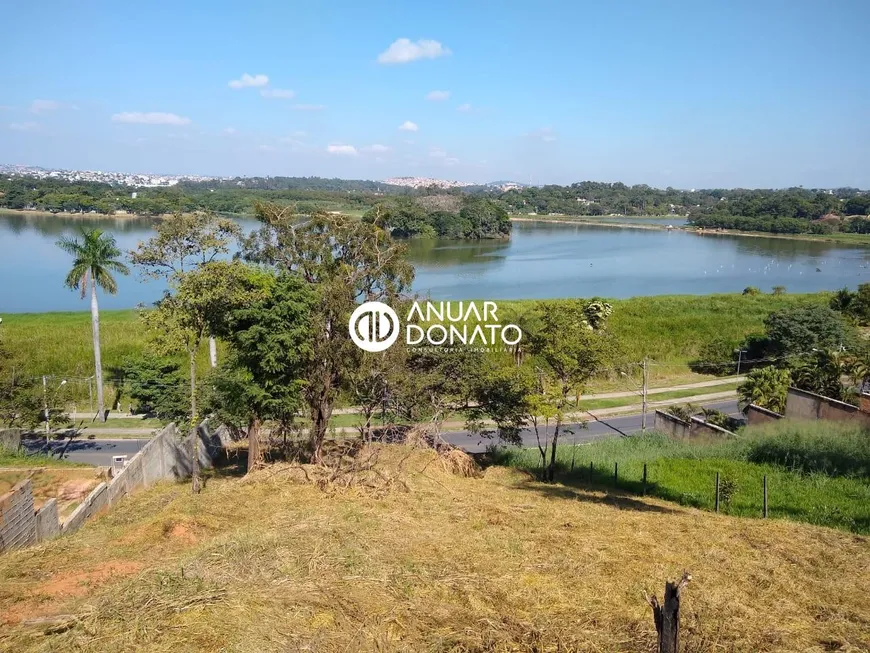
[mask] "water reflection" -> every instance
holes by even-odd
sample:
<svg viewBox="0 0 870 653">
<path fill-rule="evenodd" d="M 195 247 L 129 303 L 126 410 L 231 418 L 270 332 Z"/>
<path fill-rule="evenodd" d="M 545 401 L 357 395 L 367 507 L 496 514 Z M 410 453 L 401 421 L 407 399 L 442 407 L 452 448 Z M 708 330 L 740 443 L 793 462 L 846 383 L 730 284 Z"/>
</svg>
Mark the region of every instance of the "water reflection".
<svg viewBox="0 0 870 653">
<path fill-rule="evenodd" d="M 462 241 L 409 241 L 409 258 L 417 269 L 413 290 L 440 299 L 492 299 L 594 296 L 621 297 L 658 294 L 703 294 L 740 291 L 750 284 L 768 292 L 775 285 L 785 286 L 789 292 L 809 292 L 851 286 L 870 280 L 870 248 L 825 242 L 626 228 L 607 225 L 571 225 L 537 222 L 517 222 L 510 240 Z M 86 310 L 88 305 L 62 285 L 71 260 L 54 245 L 61 235 L 75 235 L 81 227 L 99 227 L 114 234 L 121 249 L 126 252 L 151 235 L 155 221 L 147 218 L 104 218 L 0 214 L 0 275 L 16 282 L 0 285 L 0 312 Z M 101 299 L 103 308 L 126 308 L 158 299 L 164 287 L 161 282 L 144 282 L 135 275 L 119 278 L 119 294 Z M 249 231 L 258 224 L 252 219 L 241 219 L 242 229 Z"/>
</svg>

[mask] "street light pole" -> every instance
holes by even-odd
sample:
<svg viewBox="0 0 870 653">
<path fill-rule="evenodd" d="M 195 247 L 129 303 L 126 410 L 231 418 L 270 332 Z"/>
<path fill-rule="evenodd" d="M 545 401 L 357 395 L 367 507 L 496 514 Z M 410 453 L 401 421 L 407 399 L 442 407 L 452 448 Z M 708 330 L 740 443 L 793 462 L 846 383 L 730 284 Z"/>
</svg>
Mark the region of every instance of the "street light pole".
<svg viewBox="0 0 870 653">
<path fill-rule="evenodd" d="M 736 353 L 738 353 L 738 359 L 736 373 L 739 377 L 742 358 L 742 353 L 745 353 L 746 350 L 742 350 L 742 348 L 736 349 Z"/>
<path fill-rule="evenodd" d="M 642 432 L 646 432 L 647 399 L 647 389 L 648 373 L 647 360 L 646 356 L 643 360 L 643 375 L 642 398 Z"/>
<path fill-rule="evenodd" d="M 44 409 L 45 429 L 46 439 L 48 442 L 49 436 L 49 414 L 47 394 L 47 378 L 44 374 L 42 377 L 43 387 Z"/>
</svg>

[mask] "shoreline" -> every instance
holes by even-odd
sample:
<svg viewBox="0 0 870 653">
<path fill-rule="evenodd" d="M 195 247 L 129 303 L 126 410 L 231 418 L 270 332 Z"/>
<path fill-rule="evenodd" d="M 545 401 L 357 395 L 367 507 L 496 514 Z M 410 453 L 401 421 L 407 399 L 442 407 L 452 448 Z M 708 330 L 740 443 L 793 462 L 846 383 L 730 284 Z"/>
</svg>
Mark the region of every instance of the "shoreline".
<svg viewBox="0 0 870 653">
<path fill-rule="evenodd" d="M 670 231 L 678 231 L 705 236 L 734 236 L 815 242 L 822 242 L 840 245 L 850 245 L 858 247 L 870 247 L 870 235 L 862 239 L 854 238 L 839 238 L 837 234 L 779 234 L 764 232 L 752 232 L 733 230 L 720 230 L 708 229 L 690 226 L 672 226 L 638 223 L 634 224 L 625 222 L 605 222 L 592 218 L 582 218 L 572 219 L 565 217 L 550 219 L 544 216 L 530 217 L 511 216 L 510 221 L 515 222 L 533 222 L 619 228 Z M 852 234 L 839 234 L 849 236 Z"/>
<path fill-rule="evenodd" d="M 92 213 L 68 212 L 59 212 L 55 213 L 48 211 L 24 209 L 16 209 L 0 208 L 0 215 L 6 214 L 27 217 L 34 217 L 39 218 L 54 217 L 78 219 L 106 220 L 147 219 L 164 219 L 172 214 L 165 214 L 151 215 L 131 213 L 114 214 Z"/>
<path fill-rule="evenodd" d="M 680 231 L 697 235 L 734 236 L 815 242 L 819 242 L 860 247 L 870 247 L 870 234 L 860 239 L 861 234 L 855 234 L 856 238 L 837 236 L 849 236 L 853 234 L 779 234 L 764 232 L 752 232 L 733 230 L 715 230 L 682 225 L 669 227 L 665 225 L 627 222 L 631 220 L 654 218 L 663 218 L 667 216 L 649 216 L 625 217 L 626 222 L 606 222 L 602 219 L 590 216 L 579 216 L 573 219 L 568 216 L 553 217 L 509 215 L 510 222 L 520 222 L 577 225 L 631 229 L 666 231 Z M 130 213 L 110 215 L 97 213 L 57 212 L 23 209 L 14 209 L 0 208 L 0 214 L 39 218 L 59 217 L 73 219 L 108 220 L 163 220 L 172 214 L 149 215 Z M 231 218 L 253 217 L 245 214 L 230 214 Z"/>
</svg>

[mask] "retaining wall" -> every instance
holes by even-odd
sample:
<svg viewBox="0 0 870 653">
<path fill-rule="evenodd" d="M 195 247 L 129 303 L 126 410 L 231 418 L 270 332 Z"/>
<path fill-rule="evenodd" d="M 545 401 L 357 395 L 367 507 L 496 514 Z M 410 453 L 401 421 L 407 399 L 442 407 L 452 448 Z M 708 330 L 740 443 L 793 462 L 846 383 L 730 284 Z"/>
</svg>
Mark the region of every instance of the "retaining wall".
<svg viewBox="0 0 870 653">
<path fill-rule="evenodd" d="M 783 416 L 775 412 L 754 404 L 750 404 L 743 410 L 749 425 L 754 425 L 766 423 L 779 420 L 783 418 Z"/>
<path fill-rule="evenodd" d="M 110 508 L 128 494 L 164 479 L 183 479 L 192 473 L 192 437 L 199 438 L 199 461 L 202 468 L 211 467 L 227 436 L 226 429 L 222 427 L 212 434 L 203 423 L 195 434 L 180 439 L 175 425 L 170 424 L 148 442 L 109 483 L 100 483 L 62 524 L 58 522 L 58 516 L 55 499 L 50 500 L 38 511 L 34 511 L 30 479 L 24 480 L 0 498 L 0 551 L 28 545 L 63 534 L 73 533 L 92 516 Z"/>
<path fill-rule="evenodd" d="M 686 438 L 704 436 L 719 438 L 734 436 L 734 433 L 723 428 L 710 424 L 699 418 L 693 416 L 688 423 L 668 413 L 656 410 L 654 425 L 655 430 L 666 433 L 675 438 Z"/>
<path fill-rule="evenodd" d="M 33 499 L 31 482 L 29 478 L 18 483 L 8 492 L 0 496 L 0 552 L 13 548 L 23 547 L 33 544 L 37 541 L 36 516 Z"/>
<path fill-rule="evenodd" d="M 666 433 L 676 438 L 685 438 L 689 436 L 691 427 L 690 423 L 684 421 L 672 415 L 657 410 L 655 411 L 654 426 L 655 430 Z"/>
<path fill-rule="evenodd" d="M 810 392 L 796 388 L 789 387 L 785 412 L 785 417 L 791 419 L 819 419 L 837 421 L 852 421 L 870 427 L 870 413 L 863 411 L 855 406 Z"/>
<path fill-rule="evenodd" d="M 22 429 L 4 429 L 0 430 L 0 449 L 5 449 L 14 452 L 20 448 Z"/>
</svg>

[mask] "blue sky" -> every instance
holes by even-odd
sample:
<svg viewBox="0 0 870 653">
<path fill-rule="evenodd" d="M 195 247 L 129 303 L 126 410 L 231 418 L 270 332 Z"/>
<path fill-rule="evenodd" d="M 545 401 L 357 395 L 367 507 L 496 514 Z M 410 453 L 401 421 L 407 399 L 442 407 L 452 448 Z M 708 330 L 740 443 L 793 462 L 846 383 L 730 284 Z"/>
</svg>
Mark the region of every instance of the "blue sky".
<svg viewBox="0 0 870 653">
<path fill-rule="evenodd" d="M 586 179 L 680 187 L 870 186 L 870 47 L 866 35 L 870 6 L 865 0 L 680 2 L 646 0 L 585 2 L 166 2 L 130 3 L 55 1 L 15 3 L 4 9 L 4 65 L 0 71 L 0 163 L 174 174 L 331 176 L 378 179 L 404 174 L 482 182 L 504 179 L 536 183 L 567 183 Z"/>
</svg>

